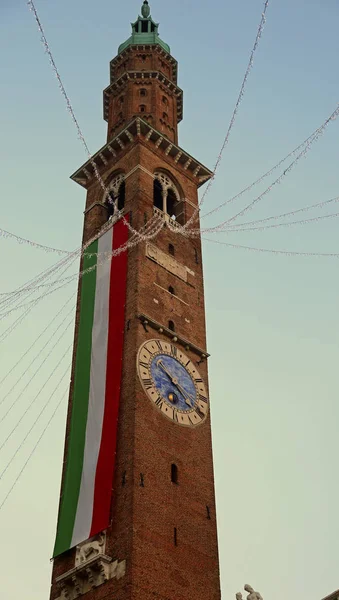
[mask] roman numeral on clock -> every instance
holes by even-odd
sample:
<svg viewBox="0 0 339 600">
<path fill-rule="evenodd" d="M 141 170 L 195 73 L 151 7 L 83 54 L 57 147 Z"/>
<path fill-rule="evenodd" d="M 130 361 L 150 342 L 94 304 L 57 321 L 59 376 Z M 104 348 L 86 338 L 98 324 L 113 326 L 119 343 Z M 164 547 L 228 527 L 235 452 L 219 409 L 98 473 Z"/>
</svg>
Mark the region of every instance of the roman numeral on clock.
<svg viewBox="0 0 339 600">
<path fill-rule="evenodd" d="M 152 383 L 151 379 L 142 379 L 142 381 L 146 389 L 149 389 L 153 387 L 153 383 Z"/>
<path fill-rule="evenodd" d="M 139 364 L 140 366 L 146 369 L 148 369 L 148 364 L 144 362 L 140 361 Z"/>
<path fill-rule="evenodd" d="M 161 409 L 163 404 L 163 400 L 162 400 L 161 396 L 158 396 L 158 397 L 155 401 L 156 406 Z"/>
<path fill-rule="evenodd" d="M 199 417 L 203 419 L 205 418 L 205 414 L 204 413 L 201 409 L 200 407 L 196 407 L 196 412 L 199 416 Z"/>
<path fill-rule="evenodd" d="M 171 354 L 175 357 L 177 357 L 177 348 L 173 345 L 171 345 Z"/>
<path fill-rule="evenodd" d="M 199 394 L 199 400 L 205 403 L 207 403 L 207 401 L 208 401 L 206 397 L 201 394 Z"/>
</svg>

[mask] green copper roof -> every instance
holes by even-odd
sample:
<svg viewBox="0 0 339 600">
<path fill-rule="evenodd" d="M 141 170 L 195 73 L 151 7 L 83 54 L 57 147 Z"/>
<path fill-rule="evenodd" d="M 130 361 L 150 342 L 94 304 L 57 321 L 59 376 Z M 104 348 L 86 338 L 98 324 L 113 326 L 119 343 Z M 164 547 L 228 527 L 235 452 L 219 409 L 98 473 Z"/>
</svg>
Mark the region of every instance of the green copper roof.
<svg viewBox="0 0 339 600">
<path fill-rule="evenodd" d="M 132 36 L 118 47 L 118 55 L 131 45 L 148 45 L 157 44 L 161 46 L 166 52 L 170 53 L 170 48 L 166 43 L 162 41 L 158 34 L 158 30 L 159 24 L 154 22 L 150 14 L 150 8 L 147 0 L 144 0 L 141 10 L 142 16 L 139 16 L 136 22 L 131 24 L 132 26 Z"/>
</svg>

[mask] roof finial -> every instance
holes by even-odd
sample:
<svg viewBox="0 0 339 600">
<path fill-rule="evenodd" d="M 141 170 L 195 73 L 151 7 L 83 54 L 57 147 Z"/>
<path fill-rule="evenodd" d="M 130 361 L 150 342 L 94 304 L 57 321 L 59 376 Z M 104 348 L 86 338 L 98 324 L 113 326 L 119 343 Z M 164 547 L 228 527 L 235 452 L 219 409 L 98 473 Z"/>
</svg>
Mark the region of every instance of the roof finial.
<svg viewBox="0 0 339 600">
<path fill-rule="evenodd" d="M 144 0 L 141 10 L 141 13 L 144 18 L 148 18 L 150 14 L 150 8 L 148 2 L 148 0 Z"/>
</svg>

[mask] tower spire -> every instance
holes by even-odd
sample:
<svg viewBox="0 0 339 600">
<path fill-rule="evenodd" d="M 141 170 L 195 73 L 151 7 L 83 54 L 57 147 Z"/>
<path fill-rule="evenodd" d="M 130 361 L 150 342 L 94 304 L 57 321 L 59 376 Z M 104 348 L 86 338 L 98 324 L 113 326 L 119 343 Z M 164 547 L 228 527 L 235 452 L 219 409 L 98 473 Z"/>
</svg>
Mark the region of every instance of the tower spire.
<svg viewBox="0 0 339 600">
<path fill-rule="evenodd" d="M 132 23 L 132 36 L 118 47 L 118 55 L 129 46 L 132 45 L 159 45 L 170 55 L 170 48 L 158 35 L 159 24 L 154 21 L 151 16 L 151 11 L 148 0 L 144 0 L 144 1 L 141 7 L 141 16 L 139 16 L 136 22 Z"/>
<path fill-rule="evenodd" d="M 144 0 L 141 10 L 141 13 L 144 18 L 148 18 L 150 15 L 150 9 L 149 5 L 148 0 Z"/>
</svg>

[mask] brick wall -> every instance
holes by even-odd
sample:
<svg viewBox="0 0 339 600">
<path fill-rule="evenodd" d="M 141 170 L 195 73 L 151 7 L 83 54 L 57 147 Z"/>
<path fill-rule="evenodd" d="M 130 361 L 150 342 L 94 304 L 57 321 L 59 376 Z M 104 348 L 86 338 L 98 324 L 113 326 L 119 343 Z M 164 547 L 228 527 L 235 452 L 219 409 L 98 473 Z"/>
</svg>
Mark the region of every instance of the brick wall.
<svg viewBox="0 0 339 600">
<path fill-rule="evenodd" d="M 177 333 L 201 348 L 206 347 L 203 281 L 200 239 L 188 239 L 172 232 L 166 227 L 152 243 L 166 253 L 171 242 L 175 248 L 175 259 L 196 273 L 186 283 L 145 256 L 145 242 L 128 250 L 128 276 L 125 320 L 126 324 L 123 360 L 123 372 L 112 508 L 112 523 L 107 532 L 106 554 L 120 561 L 127 560 L 126 575 L 118 581 L 113 579 L 85 595 L 86 600 L 220 600 L 218 556 L 211 435 L 209 417 L 204 424 L 195 428 L 182 427 L 168 420 L 154 407 L 146 396 L 139 381 L 136 368 L 137 349 L 146 339 L 165 337 L 152 329 L 146 332 L 137 316 L 142 311 L 166 327 L 169 319 L 174 321 Z M 106 181 L 118 170 L 127 174 L 140 164 L 147 170 L 135 169 L 126 180 L 126 210 L 131 212 L 132 226 L 137 229 L 143 226 L 145 213 L 149 220 L 153 213 L 153 179 L 150 174 L 159 169 L 166 170 L 176 181 L 184 196 L 197 205 L 197 190 L 194 178 L 149 143 L 139 140 L 127 149 L 115 164 L 107 165 L 103 174 Z M 107 211 L 99 202 L 103 201 L 100 185 L 96 183 L 88 190 L 84 228 L 84 242 L 96 234 L 107 219 Z M 74 567 L 74 551 L 70 551 L 54 560 L 53 581 L 59 575 Z M 178 466 L 179 484 L 173 484 L 170 479 L 172 462 Z M 204 361 L 198 368 L 207 385 L 207 365 Z M 194 208 L 187 202 L 185 206 L 186 220 L 190 217 Z M 183 349 L 195 364 L 199 359 L 193 352 Z M 55 600 L 59 594 L 57 586 L 53 584 L 51 598 Z M 175 297 L 168 292 L 169 285 L 175 289 Z M 174 527 L 177 531 L 177 545 L 174 544 Z M 143 474 L 144 486 L 140 486 L 140 474 Z M 68 416 L 66 439 L 67 444 L 69 421 Z M 77 312 L 75 340 L 79 316 Z"/>
</svg>

